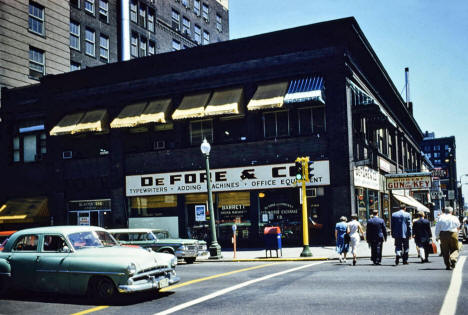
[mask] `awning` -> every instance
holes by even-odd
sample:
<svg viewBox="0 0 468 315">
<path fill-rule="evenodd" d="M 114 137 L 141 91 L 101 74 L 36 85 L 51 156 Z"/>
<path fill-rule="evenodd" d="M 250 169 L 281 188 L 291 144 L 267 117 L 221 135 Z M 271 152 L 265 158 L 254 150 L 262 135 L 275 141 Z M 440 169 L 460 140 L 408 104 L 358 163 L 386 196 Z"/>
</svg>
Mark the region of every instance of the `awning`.
<svg viewBox="0 0 468 315">
<path fill-rule="evenodd" d="M 81 113 L 77 113 L 66 115 L 62 118 L 56 126 L 54 126 L 50 132 L 50 136 L 55 136 L 71 134 L 74 129 L 79 122 L 81 120 L 85 113 L 83 112 L 79 112 Z"/>
<path fill-rule="evenodd" d="M 204 111 L 204 115 L 207 116 L 225 115 L 228 114 L 232 115 L 241 113 L 240 109 L 240 105 L 243 93 L 243 88 L 237 88 L 233 89 L 215 91 Z"/>
<path fill-rule="evenodd" d="M 90 132 L 108 132 L 108 115 L 106 109 L 88 111 L 81 120 L 72 131 L 72 134 Z"/>
<path fill-rule="evenodd" d="M 312 101 L 318 101 L 325 104 L 323 91 L 324 87 L 324 82 L 323 78 L 319 76 L 315 76 L 291 81 L 289 88 L 284 98 L 284 103 L 292 103 Z"/>
<path fill-rule="evenodd" d="M 276 108 L 282 108 L 284 101 L 284 96 L 286 92 L 288 86 L 288 82 L 281 82 L 277 83 L 263 85 L 259 85 L 254 95 L 248 104 L 247 107 L 248 110 L 256 110 Z"/>
<path fill-rule="evenodd" d="M 399 192 L 396 190 L 392 190 L 392 195 L 399 201 L 405 204 L 410 207 L 412 207 L 418 210 L 419 211 L 430 212 L 430 210 L 416 199 L 408 195 L 404 195 L 404 193 L 403 192 Z"/>
<path fill-rule="evenodd" d="M 113 128 L 118 128 L 133 127 L 138 125 L 138 121 L 141 115 L 147 106 L 147 102 L 141 102 L 143 103 L 138 103 L 126 106 L 122 110 L 116 118 L 111 122 L 110 127 Z"/>
<path fill-rule="evenodd" d="M 21 198 L 8 200 L 7 202 L 0 207 L 0 224 L 17 223 L 37 223 L 49 221 L 48 201 L 46 197 L 32 197 L 30 198 Z"/>
<path fill-rule="evenodd" d="M 169 107 L 171 105 L 172 99 L 163 99 L 154 101 L 150 101 L 148 105 L 138 120 L 138 124 L 155 123 L 167 123 L 166 118 Z"/>
<path fill-rule="evenodd" d="M 208 102 L 209 98 L 211 94 L 209 91 L 204 93 L 198 94 L 185 96 L 182 100 L 179 106 L 172 115 L 172 119 L 176 120 L 180 119 L 197 118 L 205 117 L 204 116 L 205 107 Z"/>
</svg>

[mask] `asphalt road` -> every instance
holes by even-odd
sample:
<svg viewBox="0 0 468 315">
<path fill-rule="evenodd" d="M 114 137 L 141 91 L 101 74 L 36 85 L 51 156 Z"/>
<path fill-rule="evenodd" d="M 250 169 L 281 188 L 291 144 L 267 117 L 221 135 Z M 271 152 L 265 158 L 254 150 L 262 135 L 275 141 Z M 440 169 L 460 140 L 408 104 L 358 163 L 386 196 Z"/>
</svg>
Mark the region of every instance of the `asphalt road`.
<svg viewBox="0 0 468 315">
<path fill-rule="evenodd" d="M 454 271 L 446 271 L 441 256 L 430 256 L 431 263 L 421 264 L 417 258 L 410 258 L 410 264 L 394 266 L 394 260 L 389 258 L 383 260 L 382 266 L 373 266 L 368 259 L 358 261 L 358 265 L 341 264 L 336 261 L 312 262 L 206 262 L 189 265 L 178 265 L 177 271 L 182 280 L 180 284 L 160 293 L 150 292 L 129 296 L 124 296 L 114 305 L 98 306 L 91 304 L 83 297 L 76 297 L 18 292 L 0 301 L 0 314 L 74 314 L 80 312 L 84 314 L 156 314 L 167 311 L 161 314 L 262 314 L 433 314 L 439 314 L 450 285 L 455 286 L 461 279 L 461 288 L 452 292 L 459 292 L 456 313 L 444 310 L 444 314 L 467 314 L 468 304 L 468 262 L 460 270 L 462 260 Z M 454 305 L 453 301 L 448 300 L 444 307 Z M 450 299 L 455 300 L 457 294 L 449 293 Z M 464 248 L 462 256 L 468 255 L 468 250 Z"/>
</svg>

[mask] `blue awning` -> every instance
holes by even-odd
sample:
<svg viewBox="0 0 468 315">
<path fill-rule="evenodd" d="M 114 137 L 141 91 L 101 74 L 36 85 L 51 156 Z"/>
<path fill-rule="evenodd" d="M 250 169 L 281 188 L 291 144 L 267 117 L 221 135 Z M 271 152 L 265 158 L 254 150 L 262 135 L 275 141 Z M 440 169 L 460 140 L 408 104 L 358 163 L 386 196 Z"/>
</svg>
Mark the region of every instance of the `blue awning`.
<svg viewBox="0 0 468 315">
<path fill-rule="evenodd" d="M 324 98 L 324 82 L 323 78 L 319 76 L 315 76 L 291 81 L 287 92 L 284 99 L 284 103 L 292 103 L 314 101 L 325 103 Z"/>
</svg>

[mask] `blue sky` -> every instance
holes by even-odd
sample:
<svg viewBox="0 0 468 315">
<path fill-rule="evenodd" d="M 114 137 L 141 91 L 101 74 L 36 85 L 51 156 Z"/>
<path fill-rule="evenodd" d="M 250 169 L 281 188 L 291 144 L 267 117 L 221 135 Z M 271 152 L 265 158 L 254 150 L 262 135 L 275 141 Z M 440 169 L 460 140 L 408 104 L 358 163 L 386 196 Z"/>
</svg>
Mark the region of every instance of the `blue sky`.
<svg viewBox="0 0 468 315">
<path fill-rule="evenodd" d="M 466 136 L 468 129 L 468 95 L 468 0 L 394 0 L 390 1 L 358 0 L 229 0 L 230 18 L 230 38 L 233 39 L 340 18 L 354 16 L 377 55 L 399 91 L 404 91 L 405 81 L 404 68 L 409 66 L 410 97 L 414 107 L 414 116 L 422 131 L 433 131 L 437 137 L 455 136 L 457 149 L 457 175 L 468 174 L 468 140 Z M 468 185 L 464 185 L 464 194 L 468 200 Z M 468 176 L 464 176 L 461 182 L 468 183 Z"/>
</svg>

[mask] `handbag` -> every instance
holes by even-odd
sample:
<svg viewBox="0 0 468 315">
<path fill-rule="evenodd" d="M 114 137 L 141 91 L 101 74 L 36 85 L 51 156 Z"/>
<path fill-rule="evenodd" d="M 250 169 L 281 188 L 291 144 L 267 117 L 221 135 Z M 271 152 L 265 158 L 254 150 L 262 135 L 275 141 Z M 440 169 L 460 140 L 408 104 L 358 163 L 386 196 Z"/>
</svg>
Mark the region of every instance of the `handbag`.
<svg viewBox="0 0 468 315">
<path fill-rule="evenodd" d="M 350 237 L 349 233 L 346 232 L 344 235 L 344 242 L 345 244 L 349 244 L 350 242 Z"/>
<path fill-rule="evenodd" d="M 433 240 L 431 238 L 429 241 L 429 253 L 432 254 L 437 254 L 437 247 L 435 243 L 431 241 Z"/>
</svg>

